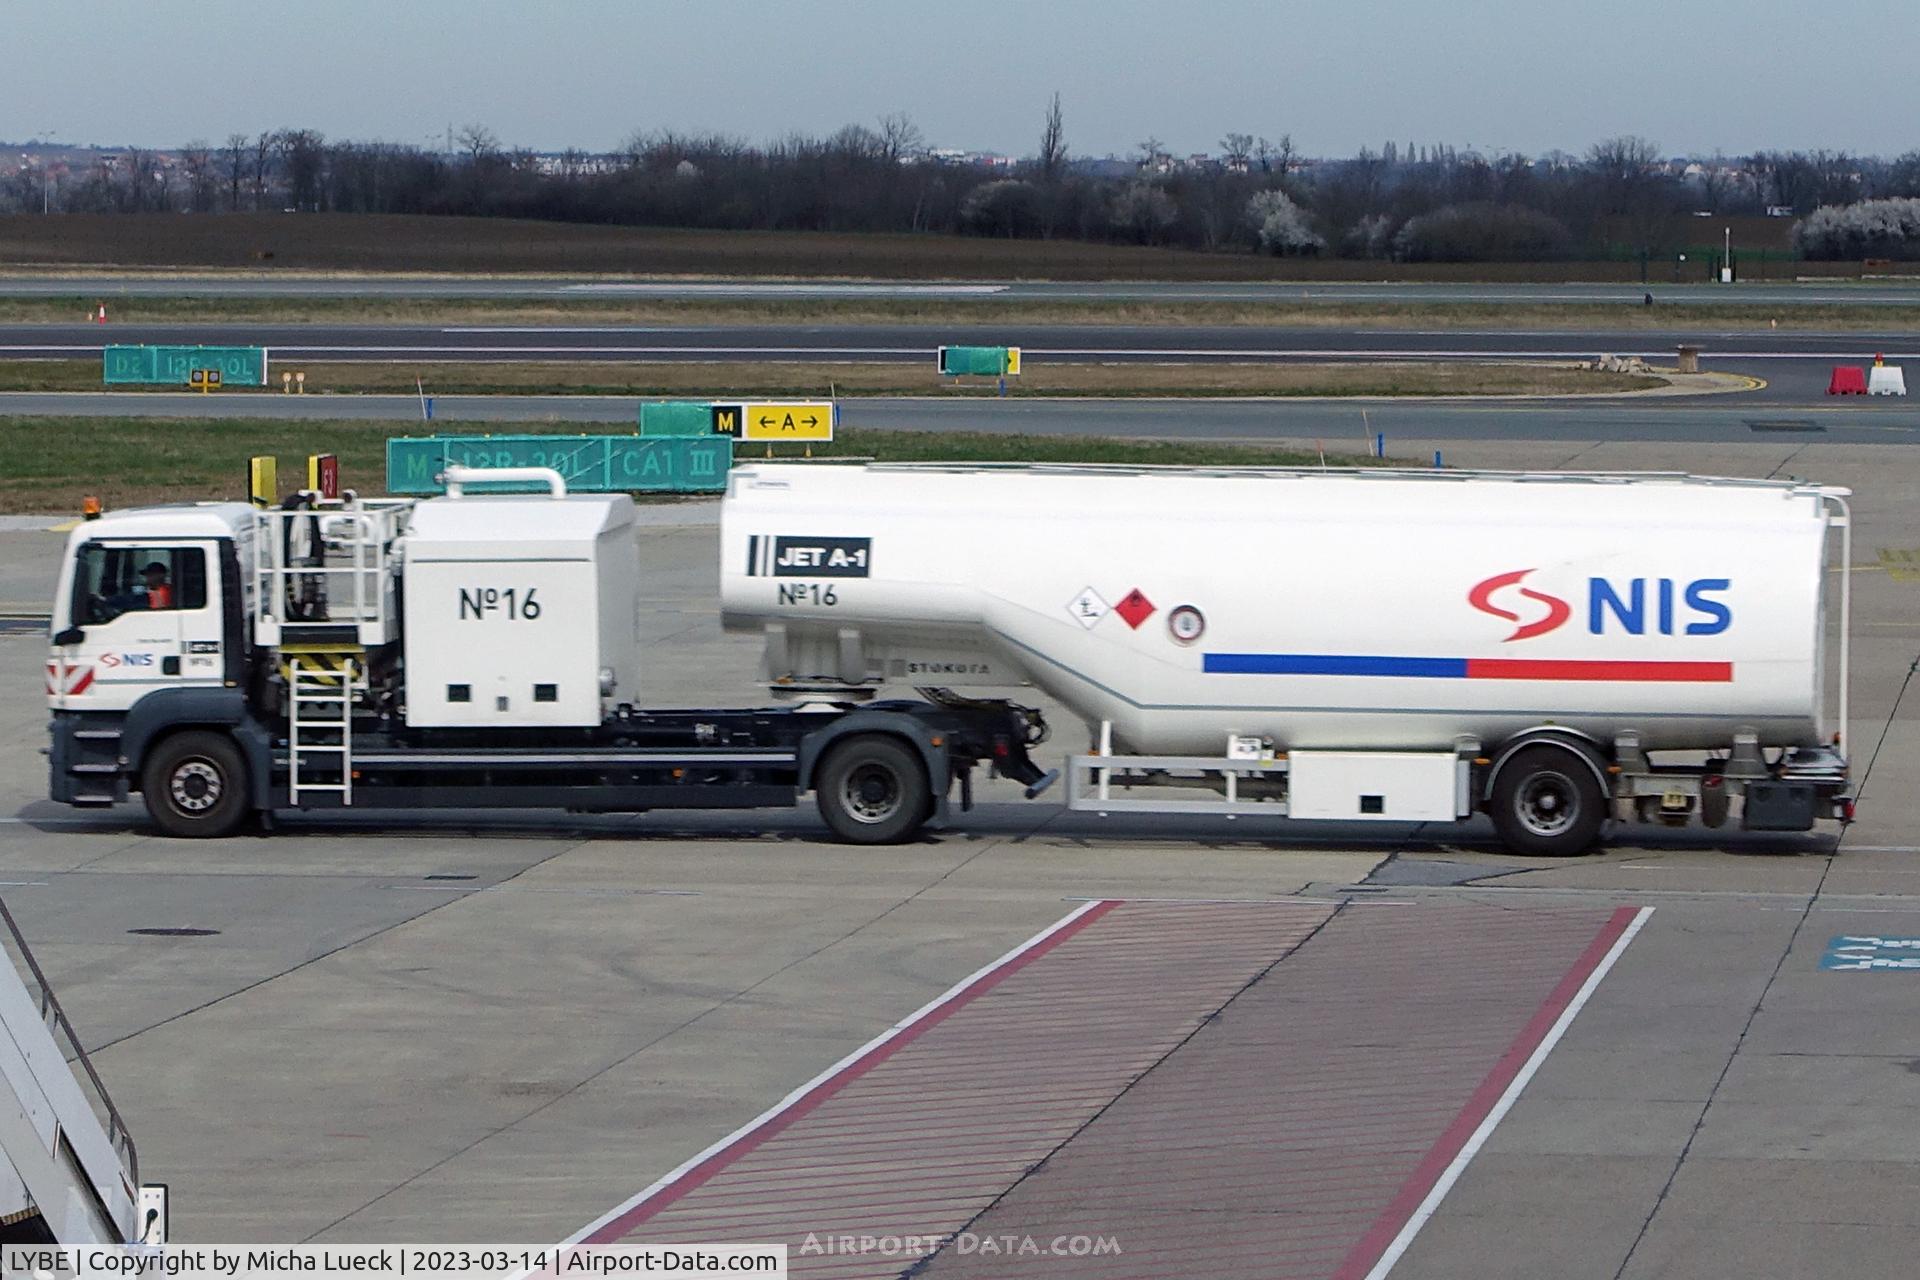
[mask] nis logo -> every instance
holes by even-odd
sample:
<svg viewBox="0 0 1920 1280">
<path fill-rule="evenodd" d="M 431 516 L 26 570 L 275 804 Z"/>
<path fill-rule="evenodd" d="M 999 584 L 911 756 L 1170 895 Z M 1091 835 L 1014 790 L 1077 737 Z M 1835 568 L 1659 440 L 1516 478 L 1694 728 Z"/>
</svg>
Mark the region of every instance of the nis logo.
<svg viewBox="0 0 1920 1280">
<path fill-rule="evenodd" d="M 1731 589 L 1729 578 L 1704 578 L 1683 582 L 1668 578 L 1615 580 L 1588 578 L 1584 619 L 1588 633 L 1599 635 L 1611 633 L 1710 636 L 1726 632 L 1732 623 L 1732 608 L 1717 597 Z M 1472 586 L 1466 598 L 1474 609 L 1517 625 L 1506 642 L 1529 639 L 1558 630 L 1574 618 L 1575 608 L 1564 598 L 1523 585 L 1532 569 L 1494 575 Z"/>
</svg>

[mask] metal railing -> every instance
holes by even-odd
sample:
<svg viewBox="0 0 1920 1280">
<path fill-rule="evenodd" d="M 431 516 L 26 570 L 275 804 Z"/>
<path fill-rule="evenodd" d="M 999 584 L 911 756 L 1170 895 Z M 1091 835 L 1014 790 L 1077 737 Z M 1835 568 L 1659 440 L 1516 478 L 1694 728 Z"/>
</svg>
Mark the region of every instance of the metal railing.
<svg viewBox="0 0 1920 1280">
<path fill-rule="evenodd" d="M 78 1065 L 92 1091 L 90 1102 L 105 1126 L 108 1139 L 122 1159 L 131 1187 L 139 1187 L 137 1150 L 131 1134 L 86 1051 L 61 1006 L 9 909 L 0 899 L 0 919 L 11 938 L 13 951 L 30 976 L 34 989 L 32 993 L 45 1023 L 58 1042 L 64 1039 L 67 1061 Z"/>
<path fill-rule="evenodd" d="M 266 643 L 278 643 L 280 627 L 290 624 L 351 624 L 360 643 L 381 643 L 392 637 L 390 548 L 404 530 L 411 500 L 393 503 L 372 502 L 256 512 L 254 609 L 257 638 Z"/>
</svg>

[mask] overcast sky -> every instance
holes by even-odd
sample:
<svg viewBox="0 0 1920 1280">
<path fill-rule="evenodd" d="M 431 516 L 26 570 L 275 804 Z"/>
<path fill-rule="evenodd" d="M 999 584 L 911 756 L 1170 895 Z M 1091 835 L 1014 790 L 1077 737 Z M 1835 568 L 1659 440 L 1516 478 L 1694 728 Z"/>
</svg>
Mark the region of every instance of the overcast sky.
<svg viewBox="0 0 1920 1280">
<path fill-rule="evenodd" d="M 1059 90 L 1074 154 L 1124 153 L 1150 135 L 1179 153 L 1214 149 L 1227 130 L 1293 138 L 1304 154 L 1345 154 L 1389 140 L 1528 152 L 1580 151 L 1600 137 L 1637 132 L 1673 153 L 1824 147 L 1891 154 L 1920 147 L 1920 85 L 1901 8 L 1884 0 L 1831 0 L 1815 7 L 1778 0 L 1488 0 L 1447 6 L 1428 0 L 1038 0 L 1028 3 L 904 0 L 554 0 L 541 4 L 481 0 L 0 0 L 0 138 L 165 146 L 266 128 L 310 127 L 335 136 L 424 144 L 467 122 L 482 122 L 513 147 L 610 149 L 636 130 L 721 131 L 757 140 L 794 130 L 817 133 L 904 110 L 935 145 L 1030 154 L 1049 94 Z"/>
</svg>

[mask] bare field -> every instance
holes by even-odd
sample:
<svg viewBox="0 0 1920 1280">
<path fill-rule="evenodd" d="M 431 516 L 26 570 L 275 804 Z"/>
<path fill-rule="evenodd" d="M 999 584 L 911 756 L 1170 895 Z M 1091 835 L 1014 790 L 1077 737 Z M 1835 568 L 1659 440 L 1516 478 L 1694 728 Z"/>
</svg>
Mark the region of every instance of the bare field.
<svg viewBox="0 0 1920 1280">
<path fill-rule="evenodd" d="M 97 496 L 110 508 L 169 501 L 245 498 L 246 459 L 256 455 L 276 455 L 284 487 L 303 475 L 307 454 L 325 452 L 339 456 L 344 484 L 368 492 L 385 491 L 385 441 L 391 436 L 420 435 L 421 423 L 342 420 L 314 421 L 23 417 L 0 419 L 0 513 L 77 513 L 84 496 Z M 931 433 L 846 429 L 831 445 L 813 445 L 814 457 L 878 458 L 889 461 L 1077 462 L 1147 465 L 1307 465 L 1321 461 L 1317 455 L 1272 447 L 959 432 Z M 515 434 L 604 433 L 606 424 L 545 423 L 515 424 Z M 498 431 L 499 423 L 433 423 L 440 434 L 482 434 Z M 1326 465 L 1378 465 L 1356 457 L 1326 455 Z"/>
<path fill-rule="evenodd" d="M 1228 281 L 1422 280 L 1492 282 L 1638 281 L 1639 261 L 1446 264 L 1415 264 L 1339 259 L 1279 259 L 1242 252 L 1206 252 L 1061 240 L 1015 240 L 933 235 L 719 231 L 561 223 L 508 219 L 336 214 L 18 214 L 0 218 L 0 264 L 31 269 L 92 266 L 563 275 L 779 277 L 915 280 L 968 279 Z M 1669 235 L 1717 243 L 1720 226 L 1731 220 L 1738 244 L 1779 253 L 1786 219 L 1738 218 L 1676 226 Z M 1790 274 L 1851 276 L 1859 264 L 1764 261 L 1756 257 L 1750 264 L 1753 279 Z"/>
<path fill-rule="evenodd" d="M 745 395 L 848 396 L 878 395 L 987 396 L 998 394 L 994 379 L 945 379 L 927 365 L 873 362 L 834 364 L 557 361 L 513 363 L 285 362 L 276 365 L 271 387 L 222 387 L 220 396 L 282 394 L 281 372 L 304 372 L 307 393 L 413 393 L 419 385 L 433 395 L 559 393 L 711 398 Z M 1669 386 L 1664 377 L 1601 372 L 1539 363 L 1119 363 L 1037 365 L 1007 382 L 1009 396 L 1418 396 L 1611 394 Z M 102 386 L 98 361 L 0 361 L 0 391 L 94 391 Z"/>
</svg>

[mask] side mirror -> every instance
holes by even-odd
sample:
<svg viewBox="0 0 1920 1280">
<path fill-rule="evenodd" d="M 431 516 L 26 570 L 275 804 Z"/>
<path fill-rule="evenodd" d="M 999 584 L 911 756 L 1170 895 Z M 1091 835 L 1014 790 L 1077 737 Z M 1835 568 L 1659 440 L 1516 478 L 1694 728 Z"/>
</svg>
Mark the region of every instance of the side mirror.
<svg viewBox="0 0 1920 1280">
<path fill-rule="evenodd" d="M 80 627 L 70 627 L 53 635 L 53 644 L 60 646 L 67 646 L 76 645 L 84 641 L 86 632 Z"/>
</svg>

